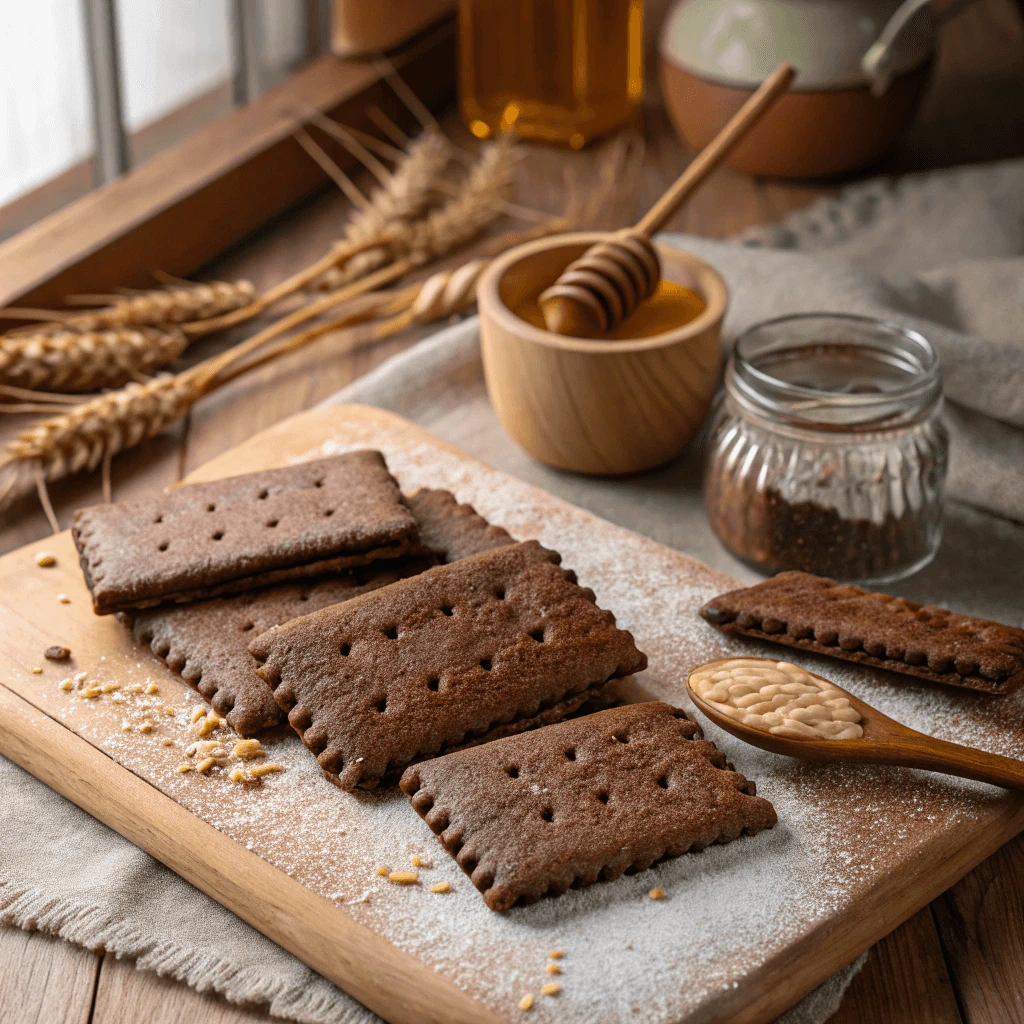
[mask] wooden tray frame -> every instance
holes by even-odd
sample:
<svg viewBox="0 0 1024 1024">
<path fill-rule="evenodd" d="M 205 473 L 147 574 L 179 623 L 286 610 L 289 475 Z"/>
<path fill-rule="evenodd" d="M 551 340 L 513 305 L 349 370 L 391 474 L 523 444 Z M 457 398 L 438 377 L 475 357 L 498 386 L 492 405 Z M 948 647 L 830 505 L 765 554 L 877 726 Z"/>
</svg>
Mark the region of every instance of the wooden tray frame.
<svg viewBox="0 0 1024 1024">
<path fill-rule="evenodd" d="M 503 1020 L 453 984 L 231 838 L 212 827 L 0 681 L 0 753 L 150 854 L 393 1024 L 498 1024 Z M 955 836 L 938 837 L 923 847 L 913 875 L 882 879 L 843 914 L 810 929 L 802 938 L 750 976 L 745 991 L 725 994 L 700 1020 L 705 1024 L 769 1024 L 806 994 L 938 896 L 1024 828 L 1024 800 L 1006 800 L 993 807 L 968 845 Z M 336 417 L 371 422 L 382 428 L 399 424 L 414 437 L 427 433 L 389 412 L 360 405 L 312 409 L 275 425 L 197 469 L 190 479 L 214 479 L 237 471 L 232 464 L 241 454 L 247 470 L 282 463 L 289 455 L 311 449 Z M 477 461 L 434 437 L 431 442 L 461 455 L 469 464 Z"/>
</svg>

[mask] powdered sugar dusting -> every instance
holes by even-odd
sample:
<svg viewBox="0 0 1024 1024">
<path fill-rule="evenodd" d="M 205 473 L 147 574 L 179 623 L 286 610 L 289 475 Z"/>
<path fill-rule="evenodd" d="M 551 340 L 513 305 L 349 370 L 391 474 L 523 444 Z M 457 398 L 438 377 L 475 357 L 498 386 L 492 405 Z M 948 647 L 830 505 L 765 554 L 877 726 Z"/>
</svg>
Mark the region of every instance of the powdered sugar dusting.
<svg viewBox="0 0 1024 1024">
<path fill-rule="evenodd" d="M 27 662 L 16 689 L 186 807 L 476 997 L 501 1018 L 519 1019 L 522 993 L 534 992 L 536 1019 L 582 1022 L 671 1022 L 726 1014 L 747 1000 L 743 983 L 819 925 L 835 923 L 892 872 L 909 872 L 932 845 L 955 830 L 965 841 L 1011 803 L 1000 790 L 937 775 L 877 767 L 805 764 L 753 749 L 710 725 L 705 731 L 776 806 L 780 822 L 773 830 L 658 865 L 651 870 L 500 915 L 493 913 L 398 791 L 349 795 L 330 784 L 295 736 L 283 734 L 263 740 L 268 756 L 286 769 L 251 788 L 172 770 L 191 734 L 185 709 L 198 702 L 195 694 L 155 659 L 133 648 L 128 632 L 112 620 L 83 617 L 88 598 L 81 580 L 44 574 L 25 553 L 29 611 L 42 643 L 50 633 L 74 650 L 96 649 L 99 632 L 106 659 L 74 666 L 99 682 L 158 683 L 160 696 L 135 698 L 183 709 L 177 717 L 158 718 L 154 733 L 122 732 L 122 713 L 113 700 L 84 701 L 56 686 L 69 669 L 47 666 L 43 675 L 31 675 Z M 684 682 L 690 669 L 705 661 L 741 653 L 770 654 L 769 647 L 725 637 L 698 618 L 700 604 L 736 583 L 707 567 L 468 459 L 398 420 L 384 428 L 334 409 L 332 438 L 313 450 L 289 449 L 293 458 L 312 458 L 361 447 L 380 447 L 405 491 L 444 486 L 520 539 L 535 538 L 558 551 L 648 655 L 651 666 L 636 681 L 650 695 L 689 708 Z M 931 734 L 1024 757 L 1024 718 L 1018 698 L 997 701 L 911 682 L 898 684 L 868 670 L 789 652 L 786 657 L 836 682 L 900 721 Z M 424 858 L 417 886 L 397 886 L 374 873 L 378 865 L 407 870 L 413 854 Z M 565 950 L 558 998 L 540 998 L 549 950 Z M 70 594 L 77 612 L 52 612 L 57 589 Z M 73 553 L 60 546 L 60 564 L 73 564 Z M 450 882 L 450 892 L 430 893 L 435 882 Z M 656 885 L 667 897 L 655 902 L 646 895 Z"/>
</svg>

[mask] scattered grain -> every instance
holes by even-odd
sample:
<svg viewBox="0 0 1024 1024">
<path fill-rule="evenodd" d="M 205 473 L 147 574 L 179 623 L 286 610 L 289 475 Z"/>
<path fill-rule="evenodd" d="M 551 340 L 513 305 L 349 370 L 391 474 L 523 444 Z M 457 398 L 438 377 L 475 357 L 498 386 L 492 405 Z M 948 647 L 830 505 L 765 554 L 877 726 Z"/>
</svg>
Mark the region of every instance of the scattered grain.
<svg viewBox="0 0 1024 1024">
<path fill-rule="evenodd" d="M 543 995 L 552 997 L 558 995 L 561 990 L 560 985 L 553 982 L 549 982 L 542 987 L 541 991 Z"/>
<path fill-rule="evenodd" d="M 102 692 L 101 688 L 96 686 L 90 686 L 81 690 L 79 696 L 84 699 L 94 699 L 99 697 Z"/>
<path fill-rule="evenodd" d="M 140 724 L 138 728 L 139 732 L 144 733 L 148 733 L 152 731 L 154 727 L 154 723 L 151 720 L 147 719 Z"/>
<path fill-rule="evenodd" d="M 207 713 L 206 707 L 199 705 L 194 706 L 190 714 L 190 721 L 194 724 L 201 718 L 203 718 Z"/>
<path fill-rule="evenodd" d="M 415 868 L 420 868 L 422 865 L 422 861 L 419 856 L 414 854 L 410 858 L 410 864 Z"/>
<path fill-rule="evenodd" d="M 659 887 L 655 887 L 650 890 L 648 894 L 650 899 L 655 900 L 661 900 L 666 896 L 665 891 Z"/>
<path fill-rule="evenodd" d="M 45 551 L 40 551 L 35 556 L 35 564 L 40 567 L 51 567 L 55 565 L 57 561 L 53 554 Z"/>
<path fill-rule="evenodd" d="M 533 1006 L 534 1002 L 534 996 L 530 993 L 525 993 L 522 997 L 518 1004 L 520 1009 L 524 1011 L 530 1010 Z"/>
<path fill-rule="evenodd" d="M 161 740 L 161 745 L 168 747 L 174 746 L 174 740 L 170 738 L 166 737 Z"/>
<path fill-rule="evenodd" d="M 551 951 L 548 955 L 550 959 L 561 960 L 564 956 L 564 951 L 559 949 Z"/>
<path fill-rule="evenodd" d="M 153 683 L 149 683 L 149 684 L 145 689 L 145 693 L 148 695 L 154 695 L 159 693 L 159 688 L 157 684 Z"/>
<path fill-rule="evenodd" d="M 102 692 L 106 694 L 114 693 L 120 689 L 120 684 L 109 682 L 101 685 Z"/>
<path fill-rule="evenodd" d="M 446 882 L 439 882 L 432 885 L 429 891 L 436 894 L 445 893 L 450 890 L 450 883 Z"/>
<path fill-rule="evenodd" d="M 258 778 L 264 775 L 283 771 L 282 766 L 276 763 L 267 763 L 253 766 L 249 771 L 251 776 Z"/>
<path fill-rule="evenodd" d="M 551 963 L 547 965 L 545 969 L 546 973 L 553 975 L 558 975 L 562 973 L 561 968 L 558 964 Z"/>
<path fill-rule="evenodd" d="M 242 782 L 246 780 L 247 775 L 244 769 L 236 767 L 230 772 L 228 777 L 231 782 Z"/>
<path fill-rule="evenodd" d="M 31 667 L 31 674 L 42 674 L 43 670 L 42 667 L 36 666 Z"/>
<path fill-rule="evenodd" d="M 61 690 L 65 691 L 69 691 L 73 689 L 74 684 L 72 679 L 69 677 L 60 681 L 58 685 Z"/>
<path fill-rule="evenodd" d="M 237 742 L 233 748 L 233 752 L 236 757 L 245 760 L 266 755 L 265 754 L 258 739 L 248 739 Z"/>
<path fill-rule="evenodd" d="M 186 762 L 180 764 L 176 767 L 176 771 L 183 774 L 192 770 L 193 766 Z"/>
<path fill-rule="evenodd" d="M 59 603 L 63 604 L 67 604 L 71 603 L 71 598 L 67 595 L 62 593 L 57 595 L 57 599 Z"/>
<path fill-rule="evenodd" d="M 56 661 L 65 661 L 69 659 L 71 654 L 70 649 L 62 645 L 54 645 L 47 648 L 44 652 L 44 657 L 49 660 Z"/>
<path fill-rule="evenodd" d="M 195 768 L 196 771 L 204 774 L 210 770 L 216 763 L 215 758 L 209 756 L 199 761 Z"/>
<path fill-rule="evenodd" d="M 387 877 L 390 872 L 390 868 L 385 865 L 379 865 L 375 870 L 375 874 L 380 877 Z"/>
<path fill-rule="evenodd" d="M 389 881 L 398 885 L 412 885 L 418 883 L 418 873 L 413 871 L 392 871 L 387 876 Z"/>
</svg>

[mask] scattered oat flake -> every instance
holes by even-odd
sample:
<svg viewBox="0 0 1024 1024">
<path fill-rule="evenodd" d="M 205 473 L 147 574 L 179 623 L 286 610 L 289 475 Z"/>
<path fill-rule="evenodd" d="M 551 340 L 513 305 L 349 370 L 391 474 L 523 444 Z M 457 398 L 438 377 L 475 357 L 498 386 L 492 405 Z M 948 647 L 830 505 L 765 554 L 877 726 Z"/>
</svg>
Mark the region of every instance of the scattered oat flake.
<svg viewBox="0 0 1024 1024">
<path fill-rule="evenodd" d="M 277 773 L 283 771 L 283 767 L 279 764 L 275 763 L 267 763 L 253 766 L 250 770 L 250 776 L 258 778 L 266 774 Z"/>
<path fill-rule="evenodd" d="M 436 894 L 445 893 L 450 890 L 450 883 L 446 882 L 439 882 L 431 886 L 429 891 Z"/>
<path fill-rule="evenodd" d="M 554 982 L 549 982 L 542 987 L 541 991 L 544 996 L 555 996 L 559 994 L 561 990 L 560 986 Z"/>
<path fill-rule="evenodd" d="M 214 757 L 206 757 L 199 762 L 195 767 L 195 770 L 200 773 L 204 773 L 208 772 L 210 768 L 216 764 Z"/>
<path fill-rule="evenodd" d="M 65 691 L 69 691 L 73 689 L 74 684 L 72 679 L 69 677 L 60 681 L 58 685 L 61 690 Z"/>
<path fill-rule="evenodd" d="M 655 900 L 661 900 L 666 896 L 665 891 L 659 887 L 655 887 L 650 890 L 648 894 L 650 899 Z"/>
<path fill-rule="evenodd" d="M 534 996 L 530 993 L 525 993 L 522 997 L 518 1004 L 520 1009 L 524 1011 L 530 1010 L 533 1006 L 534 1002 Z"/>
<path fill-rule="evenodd" d="M 40 551 L 35 556 L 35 564 L 40 567 L 50 567 L 55 565 L 57 561 L 55 556 L 51 553 L 44 551 Z"/>
<path fill-rule="evenodd" d="M 178 765 L 176 771 L 180 773 L 185 773 L 191 771 L 193 767 L 191 764 L 186 762 Z"/>
</svg>

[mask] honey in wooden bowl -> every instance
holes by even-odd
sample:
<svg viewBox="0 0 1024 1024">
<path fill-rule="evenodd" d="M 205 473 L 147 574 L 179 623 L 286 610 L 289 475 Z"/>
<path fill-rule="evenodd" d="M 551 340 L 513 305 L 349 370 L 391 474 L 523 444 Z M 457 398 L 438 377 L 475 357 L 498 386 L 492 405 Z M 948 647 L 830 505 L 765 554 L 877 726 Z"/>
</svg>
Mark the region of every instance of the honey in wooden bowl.
<svg viewBox="0 0 1024 1024">
<path fill-rule="evenodd" d="M 691 288 L 664 278 L 659 281 L 654 293 L 639 304 L 632 314 L 611 330 L 599 336 L 600 340 L 613 341 L 652 338 L 686 325 L 697 319 L 708 307 L 703 297 Z M 538 301 L 539 293 L 523 298 L 513 310 L 516 316 L 539 329 L 546 329 L 544 317 Z"/>
<path fill-rule="evenodd" d="M 532 456 L 555 468 L 588 474 L 611 475 L 633 473 L 661 465 L 679 454 L 705 419 L 716 384 L 720 359 L 719 333 L 727 302 L 727 285 L 712 267 L 687 252 L 655 243 L 662 268 L 662 287 L 616 331 L 595 339 L 564 336 L 545 329 L 537 298 L 574 260 L 607 235 L 598 231 L 541 238 L 506 252 L 489 266 L 478 285 L 482 358 L 489 397 L 500 422 L 511 437 Z"/>
</svg>

